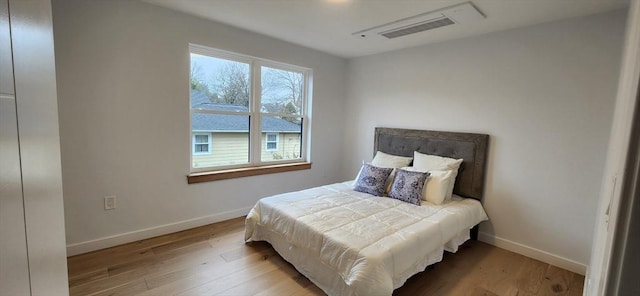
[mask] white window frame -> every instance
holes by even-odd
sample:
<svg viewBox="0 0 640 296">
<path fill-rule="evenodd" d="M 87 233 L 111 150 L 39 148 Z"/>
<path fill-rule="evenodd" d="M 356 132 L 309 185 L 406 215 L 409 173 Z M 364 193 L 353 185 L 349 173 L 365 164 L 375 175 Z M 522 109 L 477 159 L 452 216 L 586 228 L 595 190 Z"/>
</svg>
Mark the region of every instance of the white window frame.
<svg viewBox="0 0 640 296">
<path fill-rule="evenodd" d="M 310 111 L 312 87 L 312 69 L 226 51 L 195 44 L 189 44 L 189 53 L 246 63 L 250 64 L 250 82 L 251 86 L 250 93 L 249 112 L 235 112 L 211 110 L 192 109 L 189 100 L 190 122 L 194 113 L 248 115 L 250 120 L 249 129 L 249 162 L 245 164 L 216 166 L 210 167 L 193 167 L 193 157 L 190 158 L 190 172 L 200 172 L 226 170 L 235 168 L 258 167 L 269 165 L 292 163 L 290 164 L 310 162 L 310 128 L 311 124 Z M 270 113 L 261 113 L 261 66 L 301 73 L 304 80 L 302 92 L 302 107 L 299 115 Z M 302 119 L 301 136 L 301 154 L 299 159 L 261 161 L 262 147 L 262 129 L 261 125 L 263 116 L 294 117 Z M 192 153 L 193 151 L 195 138 L 192 136 Z M 191 134 L 191 121 L 189 126 Z"/>
<path fill-rule="evenodd" d="M 268 152 L 274 151 L 278 151 L 279 145 L 279 134 L 277 133 L 265 133 L 265 151 L 270 151 Z M 268 148 L 268 144 L 270 143 L 275 143 L 275 148 L 271 149 Z M 275 141 L 269 141 L 269 136 L 271 135 L 275 136 Z"/>
<path fill-rule="evenodd" d="M 192 155 L 208 155 L 212 153 L 212 133 L 197 132 L 193 132 L 192 135 Z M 202 152 L 196 151 L 196 145 L 206 144 L 204 143 L 200 143 L 196 142 L 196 136 L 207 136 L 207 145 L 208 149 L 206 152 Z"/>
</svg>

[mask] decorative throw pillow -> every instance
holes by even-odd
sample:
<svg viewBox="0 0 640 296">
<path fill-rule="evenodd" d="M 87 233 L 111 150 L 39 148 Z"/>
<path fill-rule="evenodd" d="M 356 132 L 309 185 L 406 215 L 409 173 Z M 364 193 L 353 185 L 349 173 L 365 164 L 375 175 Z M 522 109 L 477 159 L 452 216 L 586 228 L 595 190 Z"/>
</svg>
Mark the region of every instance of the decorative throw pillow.
<svg viewBox="0 0 640 296">
<path fill-rule="evenodd" d="M 409 171 L 402 169 L 398 169 L 390 190 L 389 193 L 389 197 L 413 204 L 419 205 L 422 198 L 424 184 L 430 173 L 426 173 L 414 171 Z"/>
<path fill-rule="evenodd" d="M 377 151 L 371 163 L 372 165 L 380 167 L 389 168 L 399 168 L 408 166 L 412 162 L 413 158 L 411 157 L 407 157 L 389 154 L 379 151 Z M 387 181 L 385 189 L 385 193 L 389 192 L 395 175 L 395 169 L 390 175 Z"/>
<path fill-rule="evenodd" d="M 364 163 L 361 168 L 360 172 L 354 186 L 354 190 L 357 191 L 367 193 L 378 196 L 382 196 L 384 194 L 386 181 L 393 170 L 393 168 L 383 168 L 375 166 L 370 164 Z"/>
<path fill-rule="evenodd" d="M 445 200 L 449 191 L 449 188 L 453 187 L 449 185 L 454 182 L 453 174 L 453 170 L 438 171 L 440 170 L 432 170 L 434 171 L 429 171 L 430 175 L 425 182 L 423 189 L 422 199 L 431 203 L 438 205 L 442 204 Z M 412 167 L 405 167 L 404 170 L 411 171 L 422 171 Z"/>
<path fill-rule="evenodd" d="M 442 171 L 449 170 L 453 171 L 453 181 L 449 185 L 447 192 L 446 199 L 450 199 L 452 196 L 452 194 L 459 168 L 463 161 L 463 159 L 456 159 L 432 155 L 425 154 L 415 151 L 414 154 L 414 158 L 413 167 L 421 171 L 433 171 L 438 170 Z"/>
</svg>

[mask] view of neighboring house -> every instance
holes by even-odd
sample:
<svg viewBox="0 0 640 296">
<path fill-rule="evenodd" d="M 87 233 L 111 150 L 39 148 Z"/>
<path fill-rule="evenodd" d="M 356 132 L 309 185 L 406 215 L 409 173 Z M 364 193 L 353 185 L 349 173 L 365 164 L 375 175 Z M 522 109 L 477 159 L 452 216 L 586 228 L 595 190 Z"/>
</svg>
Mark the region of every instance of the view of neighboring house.
<svg viewBox="0 0 640 296">
<path fill-rule="evenodd" d="M 249 162 L 249 116 L 244 115 L 220 114 L 192 113 L 192 159 L 194 168 L 238 164 Z M 262 117 L 261 156 L 261 161 L 271 161 L 285 159 L 295 159 L 301 156 L 301 125 L 276 117 Z M 237 112 L 247 112 L 248 108 L 244 106 L 213 104 L 204 92 L 197 90 L 191 90 L 191 109 L 200 109 Z"/>
</svg>

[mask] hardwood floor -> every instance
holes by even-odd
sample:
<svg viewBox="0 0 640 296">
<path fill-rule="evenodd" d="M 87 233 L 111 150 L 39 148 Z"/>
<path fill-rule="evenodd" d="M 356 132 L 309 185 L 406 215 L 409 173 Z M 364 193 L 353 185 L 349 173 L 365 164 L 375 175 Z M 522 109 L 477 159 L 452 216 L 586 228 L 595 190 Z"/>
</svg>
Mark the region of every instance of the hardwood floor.
<svg viewBox="0 0 640 296">
<path fill-rule="evenodd" d="M 174 295 L 325 295 L 322 291 L 280 257 L 269 244 L 261 242 L 243 243 L 244 217 L 231 220 L 68 258 L 70 295 L 151 295 L 155 296 Z M 394 295 L 501 295 L 582 295 L 583 276 L 477 241 L 471 241 L 462 246 L 456 254 L 445 253 L 445 259 L 440 263 L 410 278 L 405 285 L 394 291 Z"/>
</svg>

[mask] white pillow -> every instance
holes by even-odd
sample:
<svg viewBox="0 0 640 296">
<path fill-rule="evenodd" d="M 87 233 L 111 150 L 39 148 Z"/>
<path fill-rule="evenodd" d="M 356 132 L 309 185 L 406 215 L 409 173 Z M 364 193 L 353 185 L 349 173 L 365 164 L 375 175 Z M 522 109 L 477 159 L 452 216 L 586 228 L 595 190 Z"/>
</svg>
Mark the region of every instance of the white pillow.
<svg viewBox="0 0 640 296">
<path fill-rule="evenodd" d="M 414 160 L 413 167 L 414 167 L 420 170 L 457 170 L 462 163 L 463 159 L 456 159 L 444 157 L 439 156 L 435 155 L 424 154 L 414 150 Z"/>
<path fill-rule="evenodd" d="M 429 171 L 430 175 L 427 179 L 423 187 L 422 199 L 437 205 L 442 204 L 446 199 L 449 192 L 449 188 L 452 188 L 451 184 L 455 183 L 455 179 L 453 170 L 433 170 Z M 405 167 L 404 170 L 410 171 L 414 171 L 427 172 L 413 167 Z"/>
<path fill-rule="evenodd" d="M 414 158 L 413 167 L 419 170 L 424 171 L 442 171 L 449 170 L 453 171 L 453 180 L 454 181 L 450 182 L 446 197 L 445 199 L 451 199 L 454 185 L 455 185 L 455 179 L 457 176 L 459 168 L 464 159 L 456 159 L 444 157 L 433 155 L 424 154 L 414 150 Z"/>
<path fill-rule="evenodd" d="M 372 165 L 380 167 L 389 168 L 397 168 L 406 167 L 410 164 L 413 159 L 412 157 L 397 156 L 389 154 L 379 151 L 377 151 L 371 163 Z"/>
</svg>

